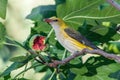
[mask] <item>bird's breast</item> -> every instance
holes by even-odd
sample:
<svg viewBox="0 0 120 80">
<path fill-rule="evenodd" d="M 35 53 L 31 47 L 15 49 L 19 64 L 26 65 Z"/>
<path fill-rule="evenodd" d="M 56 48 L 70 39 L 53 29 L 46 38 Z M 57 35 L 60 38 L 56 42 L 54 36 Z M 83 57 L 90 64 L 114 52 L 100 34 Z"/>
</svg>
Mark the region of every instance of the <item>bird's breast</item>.
<svg viewBox="0 0 120 80">
<path fill-rule="evenodd" d="M 65 32 L 61 31 L 57 32 L 56 33 L 56 37 L 59 43 L 66 49 L 70 52 L 73 53 L 77 51 L 79 51 L 83 48 L 79 47 L 83 45 L 84 44 L 80 44 L 79 42 L 77 42 L 66 34 Z"/>
</svg>

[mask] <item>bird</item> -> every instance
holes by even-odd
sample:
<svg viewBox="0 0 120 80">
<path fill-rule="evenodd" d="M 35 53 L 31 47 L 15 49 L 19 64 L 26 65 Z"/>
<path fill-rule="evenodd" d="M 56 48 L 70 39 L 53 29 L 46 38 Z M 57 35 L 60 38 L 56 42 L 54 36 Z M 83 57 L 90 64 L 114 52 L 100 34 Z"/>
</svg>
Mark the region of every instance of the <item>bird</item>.
<svg viewBox="0 0 120 80">
<path fill-rule="evenodd" d="M 55 35 L 59 43 L 67 50 L 71 53 L 73 54 L 74 53 L 77 51 L 80 51 L 86 48 L 91 49 L 89 50 L 98 49 L 98 47 L 96 46 L 84 36 L 79 32 L 73 29 L 66 24 L 62 19 L 55 17 L 52 17 L 44 19 L 44 21 L 51 25 L 53 28 L 55 32 Z"/>
</svg>

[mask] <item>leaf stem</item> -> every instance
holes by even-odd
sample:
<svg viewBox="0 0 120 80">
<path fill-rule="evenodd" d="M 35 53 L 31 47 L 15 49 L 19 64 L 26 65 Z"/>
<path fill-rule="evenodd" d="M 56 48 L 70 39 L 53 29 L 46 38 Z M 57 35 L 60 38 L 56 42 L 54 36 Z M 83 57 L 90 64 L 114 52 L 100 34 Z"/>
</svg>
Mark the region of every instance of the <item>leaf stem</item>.
<svg viewBox="0 0 120 80">
<path fill-rule="evenodd" d="M 79 12 L 88 8 L 89 8 L 99 2 L 97 1 L 95 1 L 95 2 L 91 4 L 79 9 L 79 10 L 74 11 L 65 16 L 64 16 L 63 20 L 65 20 L 71 16 L 73 14 Z"/>
<path fill-rule="evenodd" d="M 55 68 L 54 71 L 48 80 L 52 80 L 52 79 L 55 74 L 57 70 Z"/>
<path fill-rule="evenodd" d="M 38 65 L 33 65 L 28 68 L 27 68 L 16 75 L 13 79 L 15 79 L 20 75 L 25 72 L 33 68 L 34 67 L 40 66 L 40 64 L 36 64 Z"/>
<path fill-rule="evenodd" d="M 53 27 L 48 34 L 46 38 L 46 41 L 47 41 L 51 34 L 52 34 L 53 30 Z M 45 42 L 45 43 L 46 43 L 46 42 Z"/>
<path fill-rule="evenodd" d="M 62 60 L 64 60 L 66 55 L 67 50 L 65 48 L 62 58 Z M 61 65 L 60 65 L 56 68 L 59 69 Z"/>
<path fill-rule="evenodd" d="M 28 49 L 27 51 L 26 47 L 25 49 L 23 45 L 18 42 L 7 36 L 6 37 L 6 38 L 14 42 L 16 44 L 13 44 L 5 42 L 2 44 L 9 45 L 19 47 L 23 49 L 29 53 L 30 53 Z"/>
<path fill-rule="evenodd" d="M 18 47 L 20 46 L 15 44 L 4 42 L 3 43 L 3 44 L 13 46 Z"/>
<path fill-rule="evenodd" d="M 26 70 L 27 68 L 28 64 L 28 62 L 25 66 L 24 70 Z M 23 73 L 22 78 L 24 78 L 25 73 Z M 28 53 L 25 55 L 28 56 Z"/>
<path fill-rule="evenodd" d="M 63 60 L 65 58 L 67 50 L 65 48 L 64 53 L 62 59 Z"/>
</svg>

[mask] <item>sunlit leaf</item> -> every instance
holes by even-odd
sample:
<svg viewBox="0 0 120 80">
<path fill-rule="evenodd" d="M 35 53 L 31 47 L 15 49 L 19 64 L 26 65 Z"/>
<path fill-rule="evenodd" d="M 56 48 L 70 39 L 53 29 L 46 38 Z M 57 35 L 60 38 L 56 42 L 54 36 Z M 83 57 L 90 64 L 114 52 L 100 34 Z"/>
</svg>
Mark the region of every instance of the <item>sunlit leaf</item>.
<svg viewBox="0 0 120 80">
<path fill-rule="evenodd" d="M 10 59 L 10 61 L 15 62 L 21 62 L 27 59 L 29 57 L 27 56 L 17 56 L 19 57 L 14 57 Z"/>
<path fill-rule="evenodd" d="M 115 23 L 116 23 L 120 22 L 120 12 L 111 5 L 104 0 L 95 0 L 97 1 L 91 0 L 76 0 L 78 1 L 70 0 L 66 0 L 66 3 L 60 4 L 57 8 L 57 13 L 58 17 L 63 18 L 63 20 L 69 24 L 69 23 L 72 24 L 76 24 L 81 25 L 81 23 L 83 23 L 86 19 L 87 23 L 92 24 L 96 25 L 94 24 L 96 24 L 95 20 L 101 22 L 105 21 L 109 21 Z"/>
<path fill-rule="evenodd" d="M 106 44 L 107 46 L 105 48 L 106 50 L 112 53 L 119 54 L 120 54 L 120 42 L 118 41 L 111 41 Z"/>
<path fill-rule="evenodd" d="M 4 19 L 5 19 L 6 13 L 7 4 L 8 0 L 0 0 L 0 17 Z"/>
<path fill-rule="evenodd" d="M 38 21 L 40 22 L 36 24 L 38 25 L 34 25 L 36 26 L 33 28 L 32 27 L 31 34 L 38 34 L 45 35 L 46 37 L 47 32 L 48 34 L 51 28 L 50 25 L 49 25 L 46 23 L 42 21 Z"/>
<path fill-rule="evenodd" d="M 108 28 L 104 27 L 95 27 L 89 30 L 91 31 L 98 34 L 103 36 L 107 34 L 109 30 Z"/>
</svg>

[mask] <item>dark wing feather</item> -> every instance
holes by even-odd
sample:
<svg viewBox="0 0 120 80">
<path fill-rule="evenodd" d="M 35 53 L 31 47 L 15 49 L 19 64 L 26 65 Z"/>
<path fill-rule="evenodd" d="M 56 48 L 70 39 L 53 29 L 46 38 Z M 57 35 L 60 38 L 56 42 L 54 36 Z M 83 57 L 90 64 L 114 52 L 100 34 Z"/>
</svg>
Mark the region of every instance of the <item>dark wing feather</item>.
<svg viewBox="0 0 120 80">
<path fill-rule="evenodd" d="M 80 42 L 81 43 L 82 43 L 94 49 L 98 49 L 98 47 L 94 45 L 83 36 L 78 32 L 72 29 L 68 28 L 64 29 L 64 30 L 67 34 L 68 35 L 72 38 Z"/>
</svg>

